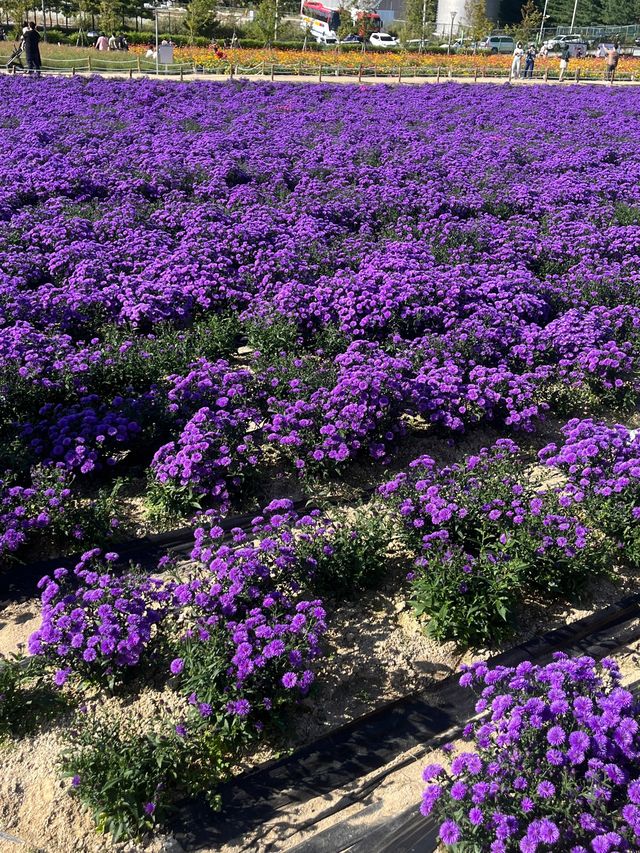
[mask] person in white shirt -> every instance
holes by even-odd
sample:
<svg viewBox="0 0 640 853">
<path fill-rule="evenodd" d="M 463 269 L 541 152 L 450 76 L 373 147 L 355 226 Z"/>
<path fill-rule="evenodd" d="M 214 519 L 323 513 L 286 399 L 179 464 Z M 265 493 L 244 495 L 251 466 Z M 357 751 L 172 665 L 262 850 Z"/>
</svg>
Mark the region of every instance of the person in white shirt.
<svg viewBox="0 0 640 853">
<path fill-rule="evenodd" d="M 511 72 L 511 76 L 516 79 L 520 77 L 521 69 L 521 60 L 524 53 L 523 47 L 521 42 L 518 42 L 514 50 L 512 64 Z"/>
<path fill-rule="evenodd" d="M 114 51 L 118 50 L 118 46 L 115 34 L 112 34 L 109 39 L 108 42 L 108 48 L 110 51 Z"/>
</svg>

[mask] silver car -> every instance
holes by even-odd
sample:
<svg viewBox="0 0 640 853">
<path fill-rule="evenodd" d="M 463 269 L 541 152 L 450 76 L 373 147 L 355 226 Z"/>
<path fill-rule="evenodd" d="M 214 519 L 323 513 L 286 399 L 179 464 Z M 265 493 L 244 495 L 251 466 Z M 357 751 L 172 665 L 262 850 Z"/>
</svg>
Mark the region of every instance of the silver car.
<svg viewBox="0 0 640 853">
<path fill-rule="evenodd" d="M 515 49 L 516 43 L 512 36 L 490 36 L 482 41 L 479 46 L 481 50 L 495 54 L 499 53 L 508 54 L 512 54 Z"/>
</svg>

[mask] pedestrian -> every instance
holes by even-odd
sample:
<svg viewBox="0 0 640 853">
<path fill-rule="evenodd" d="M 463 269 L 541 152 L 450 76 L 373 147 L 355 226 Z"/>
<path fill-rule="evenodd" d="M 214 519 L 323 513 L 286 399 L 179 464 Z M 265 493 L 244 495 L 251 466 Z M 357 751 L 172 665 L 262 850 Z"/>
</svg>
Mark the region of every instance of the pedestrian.
<svg viewBox="0 0 640 853">
<path fill-rule="evenodd" d="M 95 49 L 99 51 L 109 51 L 109 42 L 105 34 L 101 33 L 97 40 L 95 45 Z"/>
<path fill-rule="evenodd" d="M 29 22 L 27 32 L 22 35 L 27 64 L 30 73 L 35 71 L 36 76 L 40 76 L 41 62 L 41 58 L 39 48 L 40 36 L 37 31 L 35 22 Z"/>
<path fill-rule="evenodd" d="M 619 47 L 616 42 L 607 52 L 606 57 L 607 69 L 606 76 L 609 81 L 613 82 L 619 58 Z"/>
<path fill-rule="evenodd" d="M 559 82 L 562 82 L 566 69 L 567 69 L 570 57 L 570 50 L 568 45 L 565 45 L 562 51 L 560 61 L 560 65 Z"/>
<path fill-rule="evenodd" d="M 518 42 L 514 50 L 511 71 L 511 76 L 517 79 L 520 77 L 521 61 L 524 51 L 521 42 Z"/>
<path fill-rule="evenodd" d="M 536 55 L 536 51 L 534 45 L 530 44 L 527 50 L 526 55 L 526 59 L 524 75 L 525 79 L 526 77 L 532 78 L 535 63 Z"/>
<path fill-rule="evenodd" d="M 118 45 L 115 34 L 112 33 L 108 40 L 108 50 L 113 51 L 119 50 L 118 49 Z"/>
</svg>

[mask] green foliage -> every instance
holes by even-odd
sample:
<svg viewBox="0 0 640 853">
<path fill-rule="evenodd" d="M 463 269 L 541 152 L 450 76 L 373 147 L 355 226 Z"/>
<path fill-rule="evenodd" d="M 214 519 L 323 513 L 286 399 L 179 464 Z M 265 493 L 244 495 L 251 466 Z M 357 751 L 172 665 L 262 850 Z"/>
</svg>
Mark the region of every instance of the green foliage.
<svg viewBox="0 0 640 853">
<path fill-rule="evenodd" d="M 42 723 L 47 721 L 67 707 L 67 703 L 60 694 L 44 684 L 44 680 L 46 663 L 42 659 L 17 655 L 8 658 L 0 655 L 0 741 L 8 737 L 22 736 L 34 730 Z"/>
<path fill-rule="evenodd" d="M 389 563 L 387 552 L 392 533 L 388 517 L 376 508 L 363 508 L 356 511 L 355 516 L 345 521 L 337 519 L 329 524 L 323 535 L 300 544 L 299 551 L 301 556 L 312 565 L 311 584 L 321 593 L 337 597 L 356 597 L 361 591 L 378 587 L 388 573 Z"/>
<path fill-rule="evenodd" d="M 520 42 L 525 46 L 535 41 L 540 29 L 540 25 L 542 21 L 542 12 L 537 4 L 536 0 L 526 0 L 521 9 L 521 21 L 513 27 L 508 27 L 507 30 L 513 37 L 516 42 Z"/>
<path fill-rule="evenodd" d="M 470 573 L 468 558 L 461 549 L 452 549 L 439 543 L 432 551 L 428 568 L 416 572 L 411 582 L 412 604 L 417 616 L 428 616 L 427 633 L 441 641 L 453 640 L 464 646 L 499 641 L 513 633 L 515 609 L 521 593 L 520 587 L 522 563 L 511 559 L 500 549 L 480 548 Z"/>
<path fill-rule="evenodd" d="M 486 15 L 486 4 L 485 0 L 466 0 L 464 18 L 467 24 L 467 35 L 476 43 L 486 36 L 491 33 L 493 25 Z"/>
<path fill-rule="evenodd" d="M 118 30 L 119 25 L 122 17 L 122 3 L 118 0 L 100 0 L 100 25 L 102 30 L 108 35 L 115 34 Z"/>
<path fill-rule="evenodd" d="M 211 8 L 212 4 L 212 0 L 189 0 L 183 20 L 183 25 L 189 36 L 189 43 L 193 45 L 196 36 L 208 34 L 209 35 L 213 32 L 213 28 L 215 21 L 215 15 Z"/>
<path fill-rule="evenodd" d="M 434 27 L 436 19 L 437 3 L 433 0 L 407 0 L 405 7 L 405 13 L 406 21 L 403 30 L 403 38 L 406 40 L 420 38 L 428 39 Z"/>
<path fill-rule="evenodd" d="M 277 34 L 276 29 L 276 24 L 281 10 L 280 9 L 277 0 L 262 0 L 258 6 L 253 24 L 254 28 L 263 38 L 267 44 L 275 39 Z"/>
<path fill-rule="evenodd" d="M 196 512 L 202 508 L 202 496 L 197 495 L 189 485 L 181 486 L 169 480 L 163 484 L 150 474 L 145 495 L 145 507 L 147 515 L 151 521 L 161 524 L 183 521 L 193 517 Z"/>
<path fill-rule="evenodd" d="M 178 734 L 171 720 L 165 720 L 159 731 L 152 729 L 148 723 L 80 715 L 76 722 L 68 748 L 60 760 L 64 775 L 71 778 L 73 788 L 79 798 L 92 812 L 99 831 L 111 833 L 114 841 L 138 837 L 166 821 L 179 794 L 193 795 L 206 794 L 215 805 L 215 788 L 226 777 L 229 767 L 229 745 L 221 735 L 194 721 L 185 737 Z"/>
</svg>

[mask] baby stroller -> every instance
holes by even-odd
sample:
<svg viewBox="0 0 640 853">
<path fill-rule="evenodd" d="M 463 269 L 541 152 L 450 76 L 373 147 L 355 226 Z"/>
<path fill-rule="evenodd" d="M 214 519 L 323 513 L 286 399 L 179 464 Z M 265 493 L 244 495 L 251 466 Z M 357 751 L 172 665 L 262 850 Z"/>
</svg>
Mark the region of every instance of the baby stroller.
<svg viewBox="0 0 640 853">
<path fill-rule="evenodd" d="M 7 69 L 16 69 L 25 70 L 22 60 L 23 49 L 22 44 L 20 44 L 14 48 L 6 64 Z"/>
</svg>

